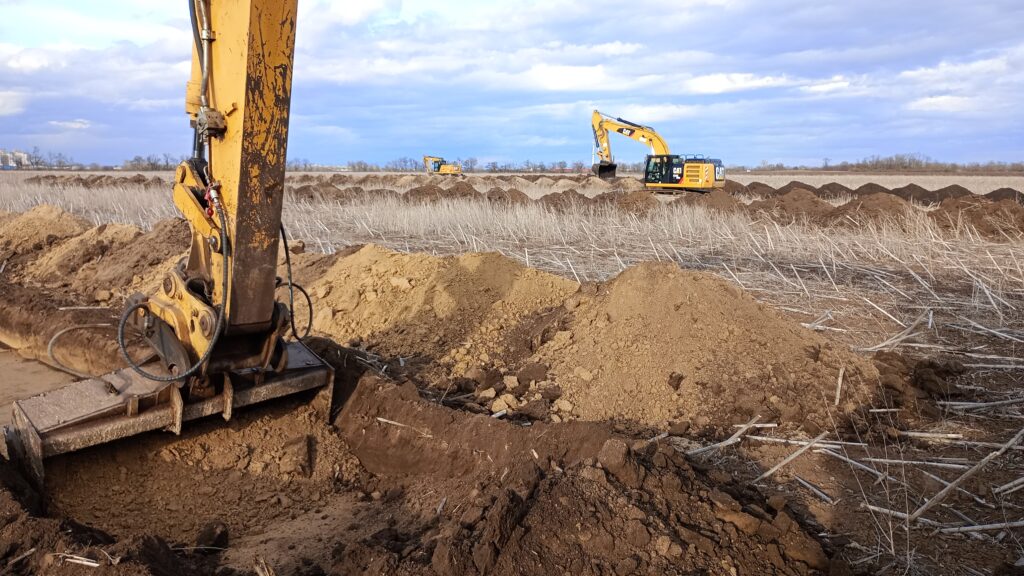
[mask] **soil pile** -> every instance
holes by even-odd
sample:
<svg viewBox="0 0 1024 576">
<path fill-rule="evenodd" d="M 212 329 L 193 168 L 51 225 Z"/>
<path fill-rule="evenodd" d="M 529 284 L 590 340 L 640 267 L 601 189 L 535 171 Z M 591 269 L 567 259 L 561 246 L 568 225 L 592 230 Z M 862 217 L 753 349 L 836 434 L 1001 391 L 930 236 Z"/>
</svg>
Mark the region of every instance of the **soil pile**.
<svg viewBox="0 0 1024 576">
<path fill-rule="evenodd" d="M 58 208 L 47 205 L 41 205 L 0 223 L 0 261 L 12 255 L 21 254 L 42 249 L 59 241 L 85 232 L 90 226 L 89 222 L 82 218 L 70 214 Z"/>
<path fill-rule="evenodd" d="M 818 195 L 824 199 L 838 198 L 846 196 L 852 196 L 855 192 L 848 187 L 835 182 L 831 182 L 818 187 Z"/>
<path fill-rule="evenodd" d="M 864 196 L 881 193 L 890 193 L 890 190 L 876 183 L 867 183 L 853 191 L 853 196 Z"/>
<path fill-rule="evenodd" d="M 767 198 L 776 195 L 776 190 L 775 188 L 761 182 L 755 181 L 746 186 L 749 192 L 754 195 Z"/>
<path fill-rule="evenodd" d="M 797 188 L 783 195 L 769 198 L 751 203 L 748 208 L 752 212 L 764 212 L 775 218 L 792 221 L 802 218 L 814 219 L 819 218 L 832 211 L 833 207 L 818 197 L 813 191 Z"/>
<path fill-rule="evenodd" d="M 643 216 L 660 207 L 661 203 L 656 199 L 652 193 L 644 189 L 626 193 L 618 192 L 607 192 L 597 196 L 592 200 L 596 204 L 602 204 L 614 206 L 623 211 L 629 213 Z"/>
<path fill-rule="evenodd" d="M 725 212 L 736 212 L 743 209 L 743 204 L 724 189 L 716 189 L 708 193 L 684 193 L 681 197 L 674 201 L 680 203 L 688 205 L 702 206 L 714 210 Z"/>
<path fill-rule="evenodd" d="M 592 203 L 593 200 L 573 189 L 570 189 L 563 192 L 549 194 L 542 197 L 536 202 L 555 210 L 566 210 L 578 206 L 584 206 Z"/>
<path fill-rule="evenodd" d="M 495 187 L 489 190 L 486 194 L 487 200 L 492 203 L 508 205 L 520 205 L 530 203 L 531 199 L 524 193 L 514 188 L 506 190 Z"/>
<path fill-rule="evenodd" d="M 856 197 L 849 202 L 834 209 L 823 217 L 821 221 L 840 226 L 859 226 L 869 221 L 893 221 L 913 210 L 913 206 L 907 201 L 893 194 L 885 193 L 879 193 L 860 197 Z"/>
<path fill-rule="evenodd" d="M 738 182 L 731 180 L 726 180 L 724 186 L 724 191 L 731 195 L 743 194 L 747 194 L 751 193 L 748 187 Z"/>
<path fill-rule="evenodd" d="M 802 190 L 815 192 L 816 188 L 814 186 L 798 181 L 792 181 L 777 189 L 776 193 L 779 195 L 784 195 L 796 190 Z"/>
<path fill-rule="evenodd" d="M 351 255 L 337 260 L 308 288 L 318 299 L 314 327 L 340 340 L 353 339 L 377 346 L 388 355 L 424 357 L 455 364 L 457 370 L 464 370 L 471 363 L 489 363 L 495 350 L 501 347 L 501 334 L 514 330 L 522 319 L 536 311 L 559 304 L 576 290 L 576 284 L 568 280 L 528 268 L 497 254 L 469 254 L 456 257 L 437 258 L 421 254 L 399 254 L 369 244 Z M 470 340 L 480 341 L 471 359 L 464 344 Z"/>
<path fill-rule="evenodd" d="M 1024 194 L 1014 189 L 1005 187 L 993 191 L 983 196 L 988 200 L 995 202 L 1003 200 L 1010 200 L 1019 203 L 1024 203 Z"/>
<path fill-rule="evenodd" d="M 928 203 L 941 200 L 941 198 L 937 199 L 935 195 L 930 191 L 916 184 L 911 183 L 905 186 L 892 189 L 891 194 L 904 200 Z"/>
<path fill-rule="evenodd" d="M 73 175 L 63 174 L 45 174 L 28 177 L 23 182 L 36 185 L 67 187 L 77 187 L 92 189 L 108 187 L 159 188 L 170 187 L 169 183 L 156 176 L 148 178 L 140 173 L 130 176 L 116 176 L 101 174 Z"/>
<path fill-rule="evenodd" d="M 975 196 L 971 191 L 964 187 L 959 185 L 953 184 L 932 192 L 933 201 L 941 202 L 941 201 L 952 198 L 967 198 Z"/>
<path fill-rule="evenodd" d="M 989 239 L 1019 239 L 1024 228 L 1024 207 L 1010 199 L 997 202 L 991 202 L 982 198 L 972 196 L 968 197 L 950 198 L 942 201 L 938 208 L 928 214 L 939 227 L 959 233 L 969 229 Z"/>
<path fill-rule="evenodd" d="M 103 224 L 58 244 L 30 263 L 25 276 L 35 281 L 47 283 L 60 282 L 69 283 L 88 264 L 103 257 L 112 251 L 117 252 L 123 249 L 138 237 L 142 233 L 137 227 L 115 224 Z"/>
<path fill-rule="evenodd" d="M 849 396 L 844 399 L 843 410 L 851 410 L 866 398 L 878 375 L 871 363 L 786 319 L 719 278 L 707 274 L 684 271 L 674 265 L 649 263 L 630 268 L 612 281 L 570 299 L 573 311 L 533 358 L 549 364 L 552 378 L 565 392 L 565 398 L 574 406 L 573 413 L 587 420 L 625 420 L 665 429 L 673 422 L 686 421 L 699 430 L 745 422 L 755 415 L 815 431 L 825 425 L 824 415 L 830 404 L 822 397 L 834 393 L 838 370 L 845 365 Z"/>
<path fill-rule="evenodd" d="M 448 199 L 479 199 L 481 196 L 470 184 L 460 181 L 447 190 L 435 184 L 426 184 L 412 188 L 405 193 L 404 198 L 411 202 L 421 202 L 428 203 L 437 202 Z"/>
<path fill-rule="evenodd" d="M 631 192 L 645 189 L 645 185 L 640 179 L 634 178 L 619 178 L 614 182 L 613 187 L 618 190 L 625 192 Z"/>
<path fill-rule="evenodd" d="M 448 197 L 453 198 L 460 198 L 475 199 L 480 197 L 479 192 L 470 184 L 464 180 L 460 179 L 447 189 Z"/>
</svg>

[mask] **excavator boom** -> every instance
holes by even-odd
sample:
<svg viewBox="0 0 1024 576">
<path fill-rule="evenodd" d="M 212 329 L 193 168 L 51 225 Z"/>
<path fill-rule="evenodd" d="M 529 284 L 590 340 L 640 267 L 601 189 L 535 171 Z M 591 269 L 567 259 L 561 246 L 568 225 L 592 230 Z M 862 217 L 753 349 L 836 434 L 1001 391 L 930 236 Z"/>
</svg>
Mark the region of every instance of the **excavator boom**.
<svg viewBox="0 0 1024 576">
<path fill-rule="evenodd" d="M 594 174 L 603 179 L 614 178 L 618 169 L 611 152 L 610 133 L 615 132 L 649 146 L 652 153 L 647 156 L 645 166 L 645 183 L 648 188 L 667 191 L 678 190 L 706 191 L 724 186 L 725 176 L 721 161 L 696 156 L 686 157 L 671 154 L 668 144 L 653 128 L 605 115 L 595 109 L 592 114 L 592 126 L 595 142 L 595 161 L 592 167 Z"/>
<path fill-rule="evenodd" d="M 307 390 L 320 389 L 319 408 L 329 413 L 334 371 L 299 341 L 285 341 L 292 312 L 273 295 L 282 281 L 276 277 L 284 189 L 297 0 L 188 0 L 193 29 L 192 76 L 186 91 L 186 109 L 194 130 L 192 157 L 177 168 L 171 197 L 193 231 L 190 251 L 153 294 L 136 294 L 129 299 L 118 329 L 118 342 L 128 367 L 102 377 L 81 381 L 49 393 L 13 403 L 14 431 L 7 441 L 37 481 L 43 481 L 43 458 L 161 428 L 180 434 L 183 422 L 217 414 L 228 420 L 236 408 Z M 137 332 L 152 348 L 157 360 L 142 362 L 129 354 L 128 338 Z"/>
</svg>

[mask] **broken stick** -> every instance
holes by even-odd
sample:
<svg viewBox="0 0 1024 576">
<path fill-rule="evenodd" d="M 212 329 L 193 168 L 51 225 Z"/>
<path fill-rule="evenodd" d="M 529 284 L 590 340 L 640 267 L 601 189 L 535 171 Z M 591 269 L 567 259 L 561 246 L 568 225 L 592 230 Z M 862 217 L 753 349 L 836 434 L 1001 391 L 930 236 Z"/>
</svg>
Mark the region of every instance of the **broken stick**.
<svg viewBox="0 0 1024 576">
<path fill-rule="evenodd" d="M 974 466 L 944 488 L 932 498 L 927 501 L 909 516 L 909 521 L 913 521 L 918 518 L 925 512 L 946 498 L 950 493 L 954 491 L 965 481 L 974 475 L 990 462 L 1020 442 L 1024 435 L 1024 428 L 1022 428 L 1012 439 L 997 450 L 991 453 L 980 461 Z"/>
</svg>

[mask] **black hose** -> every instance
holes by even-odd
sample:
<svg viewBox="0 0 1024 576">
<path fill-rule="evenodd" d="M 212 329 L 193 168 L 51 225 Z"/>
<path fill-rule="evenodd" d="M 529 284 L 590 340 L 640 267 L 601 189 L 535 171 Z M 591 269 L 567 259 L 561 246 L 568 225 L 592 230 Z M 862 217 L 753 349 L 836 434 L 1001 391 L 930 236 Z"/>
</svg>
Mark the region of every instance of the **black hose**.
<svg viewBox="0 0 1024 576">
<path fill-rule="evenodd" d="M 150 380 L 160 382 L 173 382 L 183 380 L 197 374 L 209 359 L 216 345 L 223 330 L 227 300 L 229 296 L 228 288 L 229 268 L 228 260 L 229 256 L 229 250 L 226 231 L 226 219 L 219 202 L 213 202 L 219 217 L 221 225 L 220 229 L 221 247 L 223 254 L 222 295 L 223 301 L 218 313 L 213 335 L 209 346 L 203 355 L 196 363 L 183 373 L 177 375 L 165 376 L 156 375 L 145 371 L 129 356 L 125 339 L 125 328 L 132 314 L 137 310 L 144 308 L 146 304 L 142 302 L 132 305 L 124 311 L 118 324 L 117 341 L 121 354 L 131 368 L 138 374 Z"/>
<path fill-rule="evenodd" d="M 194 41 L 197 52 L 197 57 L 200 64 L 203 60 L 203 52 L 204 48 L 201 40 L 195 2 L 197 0 L 189 0 L 189 11 Z M 193 158 L 201 158 L 203 155 L 203 147 L 202 138 L 198 126 L 194 129 L 193 144 Z"/>
<path fill-rule="evenodd" d="M 287 273 L 287 281 L 289 292 L 289 303 L 288 307 L 290 316 L 290 321 L 293 337 L 297 340 L 307 337 L 310 333 L 313 321 L 313 305 L 309 294 L 300 286 L 293 282 L 292 270 L 289 247 L 285 228 L 282 222 L 280 228 L 285 256 Z M 309 312 L 309 321 L 302 337 L 299 336 L 295 323 L 294 306 L 294 290 L 296 287 L 306 299 Z"/>
</svg>

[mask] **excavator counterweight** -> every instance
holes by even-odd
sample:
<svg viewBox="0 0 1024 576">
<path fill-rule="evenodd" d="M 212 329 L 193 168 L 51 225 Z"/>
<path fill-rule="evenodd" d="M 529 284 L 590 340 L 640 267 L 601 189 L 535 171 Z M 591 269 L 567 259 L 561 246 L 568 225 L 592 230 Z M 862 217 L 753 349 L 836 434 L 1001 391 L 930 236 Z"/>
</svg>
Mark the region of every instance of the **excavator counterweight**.
<svg viewBox="0 0 1024 576">
<path fill-rule="evenodd" d="M 317 408 L 327 419 L 332 403 L 333 369 L 298 340 L 285 340 L 289 327 L 297 338 L 289 307 L 274 299 L 277 286 L 293 288 L 289 267 L 287 285 L 276 276 L 279 243 L 287 239 L 281 223 L 295 38 L 296 0 L 188 0 L 193 30 L 192 78 L 186 89 L 186 107 L 194 132 L 192 156 L 177 168 L 171 198 L 191 227 L 191 249 L 185 258 L 166 276 L 156 293 L 132 295 L 118 325 L 118 343 L 128 368 L 13 403 L 13 429 L 7 432 L 8 451 L 22 460 L 34 479 L 42 483 L 44 458 L 159 429 L 180 433 L 184 422 L 216 414 L 231 420 L 234 409 L 317 388 Z M 137 360 L 137 338 L 152 348 L 151 360 Z"/>
</svg>

